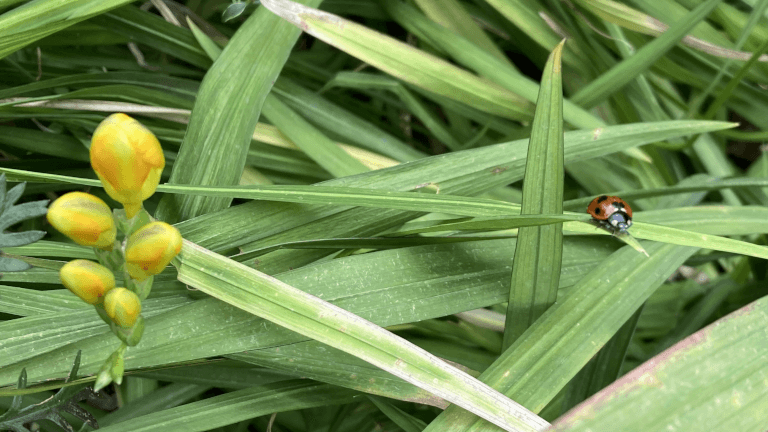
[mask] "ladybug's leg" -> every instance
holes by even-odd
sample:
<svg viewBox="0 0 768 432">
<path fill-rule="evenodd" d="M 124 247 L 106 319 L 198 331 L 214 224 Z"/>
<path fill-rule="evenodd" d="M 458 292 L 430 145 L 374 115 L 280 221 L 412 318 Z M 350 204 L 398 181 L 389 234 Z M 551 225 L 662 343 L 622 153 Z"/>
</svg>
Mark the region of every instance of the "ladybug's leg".
<svg viewBox="0 0 768 432">
<path fill-rule="evenodd" d="M 615 236 L 616 234 L 616 229 L 606 220 L 602 220 L 600 221 L 596 221 L 599 222 L 599 227 L 609 232 L 613 235 Z"/>
<path fill-rule="evenodd" d="M 598 220 L 594 218 L 593 217 L 590 221 L 591 224 L 595 226 L 595 229 L 605 229 L 605 227 L 604 225 L 605 221 Z"/>
</svg>

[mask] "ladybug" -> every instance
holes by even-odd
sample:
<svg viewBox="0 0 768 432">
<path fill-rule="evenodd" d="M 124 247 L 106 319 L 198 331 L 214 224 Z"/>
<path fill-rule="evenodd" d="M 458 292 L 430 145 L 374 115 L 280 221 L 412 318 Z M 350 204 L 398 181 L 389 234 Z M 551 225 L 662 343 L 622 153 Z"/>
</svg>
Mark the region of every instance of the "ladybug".
<svg viewBox="0 0 768 432">
<path fill-rule="evenodd" d="M 614 196 L 601 195 L 595 198 L 587 207 L 587 211 L 598 225 L 616 234 L 626 234 L 628 229 L 632 224 L 632 210 L 628 203 L 618 197 Z"/>
</svg>

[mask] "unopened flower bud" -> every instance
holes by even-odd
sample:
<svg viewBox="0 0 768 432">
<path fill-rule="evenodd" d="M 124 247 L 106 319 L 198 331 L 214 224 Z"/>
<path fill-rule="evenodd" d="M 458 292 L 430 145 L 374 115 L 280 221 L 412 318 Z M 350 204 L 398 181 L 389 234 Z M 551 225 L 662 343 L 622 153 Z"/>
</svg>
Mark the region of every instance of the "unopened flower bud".
<svg viewBox="0 0 768 432">
<path fill-rule="evenodd" d="M 127 217 L 131 218 L 141 209 L 142 203 L 154 193 L 159 183 L 165 160 L 159 141 L 149 130 L 136 120 L 123 113 L 109 115 L 94 131 L 90 151 L 91 164 L 109 196 L 124 205 Z"/>
<path fill-rule="evenodd" d="M 129 328 L 133 326 L 141 312 L 141 303 L 139 297 L 131 291 L 125 288 L 119 287 L 109 291 L 105 297 L 104 302 L 104 307 L 107 314 L 114 323 L 124 328 Z"/>
<path fill-rule="evenodd" d="M 126 262 L 125 268 L 132 278 L 141 281 L 152 275 L 159 274 L 181 250 L 182 244 L 182 237 L 176 228 L 164 222 L 153 222 L 146 225 L 131 235 L 127 243 L 125 252 Z"/>
<path fill-rule="evenodd" d="M 105 202 L 95 196 L 81 192 L 70 192 L 57 199 L 48 209 L 47 219 L 56 229 L 80 245 L 93 246 L 104 249 L 111 249 L 116 237 L 116 226 L 110 209 Z"/>
<path fill-rule="evenodd" d="M 87 260 L 79 259 L 68 262 L 60 270 L 60 278 L 64 286 L 88 304 L 96 304 L 101 302 L 108 291 L 115 287 L 115 280 L 111 271 L 107 268 L 97 263 Z"/>
</svg>

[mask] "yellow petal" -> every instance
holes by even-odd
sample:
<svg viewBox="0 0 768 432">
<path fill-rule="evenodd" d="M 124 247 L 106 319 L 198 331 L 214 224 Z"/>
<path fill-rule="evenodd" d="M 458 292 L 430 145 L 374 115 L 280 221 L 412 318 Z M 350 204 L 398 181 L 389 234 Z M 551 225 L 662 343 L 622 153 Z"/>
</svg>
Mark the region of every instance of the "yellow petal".
<svg viewBox="0 0 768 432">
<path fill-rule="evenodd" d="M 94 262 L 81 259 L 68 262 L 60 270 L 60 278 L 64 286 L 87 303 L 92 304 L 100 303 L 108 291 L 115 287 L 115 280 L 111 271 L 107 268 Z"/>
<path fill-rule="evenodd" d="M 104 307 L 107 314 L 117 325 L 126 328 L 132 327 L 141 312 L 141 303 L 139 297 L 131 291 L 125 288 L 120 287 L 112 289 L 108 292 L 104 300 Z"/>
<path fill-rule="evenodd" d="M 90 151 L 90 157 L 92 166 L 108 194 L 117 201 L 132 207 L 130 213 L 135 213 L 134 209 L 140 206 L 142 201 L 150 197 L 156 190 L 165 162 L 160 143 L 150 131 L 133 118 L 121 113 L 108 116 L 94 131 Z"/>
<path fill-rule="evenodd" d="M 131 235 L 127 243 L 125 252 L 126 262 L 126 269 L 133 278 L 141 281 L 152 275 L 160 273 L 181 250 L 182 238 L 178 230 L 167 223 L 158 221 L 146 225 Z"/>
<path fill-rule="evenodd" d="M 99 198 L 83 192 L 70 192 L 57 199 L 48 209 L 47 219 L 56 229 L 79 244 L 87 246 L 93 246 L 105 249 L 111 249 L 116 237 L 116 226 L 110 208 Z"/>
</svg>

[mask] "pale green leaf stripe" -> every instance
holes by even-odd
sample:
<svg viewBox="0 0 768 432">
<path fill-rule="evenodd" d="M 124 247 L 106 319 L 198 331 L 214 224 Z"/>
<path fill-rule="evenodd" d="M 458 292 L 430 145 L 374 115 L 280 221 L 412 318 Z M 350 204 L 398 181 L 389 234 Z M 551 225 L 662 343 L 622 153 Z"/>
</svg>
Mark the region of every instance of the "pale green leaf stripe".
<svg viewBox="0 0 768 432">
<path fill-rule="evenodd" d="M 432 244 L 459 243 L 473 241 L 503 238 L 509 238 L 508 236 L 498 237 L 455 237 L 451 236 L 443 237 L 431 236 L 427 237 L 398 237 L 394 238 L 380 237 L 345 238 L 335 238 L 315 240 L 302 240 L 285 242 L 252 250 L 231 257 L 240 263 L 280 249 L 356 249 L 360 248 L 367 249 L 394 249 L 412 246 L 418 246 Z"/>
<path fill-rule="evenodd" d="M 285 104 L 272 93 L 266 96 L 262 110 L 266 118 L 315 162 L 337 178 L 369 171 L 367 167 L 344 151 L 340 147 Z M 221 53 L 221 49 L 209 38 L 203 33 L 187 18 L 190 27 L 199 43 L 212 59 L 216 60 Z"/>
<path fill-rule="evenodd" d="M 551 53 L 544 68 L 533 122 L 523 185 L 521 211 L 524 215 L 563 214 L 564 157 L 562 79 L 561 74 L 561 59 L 564 40 Z M 541 226 L 521 227 L 518 233 L 518 242 L 515 252 L 502 349 L 506 349 L 537 319 L 556 301 L 562 258 L 562 224 L 556 223 Z"/>
<path fill-rule="evenodd" d="M 19 316 L 37 315 L 46 313 L 57 312 L 65 312 L 80 309 L 86 309 L 90 306 L 70 293 L 58 291 L 56 292 L 34 290 L 9 286 L 5 284 L 0 285 L 0 312 L 8 313 Z"/>
<path fill-rule="evenodd" d="M 429 405 L 445 409 L 450 403 L 356 357 L 316 341 L 305 341 L 276 347 L 253 350 L 242 353 L 233 353 L 225 356 L 228 358 L 260 366 L 274 373 L 289 374 L 293 376 L 311 379 L 359 391 L 371 395 L 377 395 L 395 399 Z"/>
<path fill-rule="evenodd" d="M 111 336 L 109 341 L 105 345 L 105 349 L 101 358 L 108 356 L 115 349 L 113 336 L 102 320 L 97 317 L 92 309 L 85 308 L 66 312 L 60 309 L 57 313 L 37 315 L 8 321 L 0 322 L 0 330 L 3 334 L 3 343 L 0 347 L 0 372 L 7 372 L 11 364 L 18 362 L 27 362 L 38 353 L 35 348 L 44 348 L 43 352 L 54 350 L 72 343 L 72 340 L 82 340 L 97 335 Z M 157 299 L 146 299 L 142 303 L 142 315 L 146 320 L 174 309 L 190 303 L 190 299 L 177 296 Z M 78 348 L 73 347 L 67 351 L 63 364 L 69 363 L 69 367 Z M 7 384 L 15 382 L 20 370 L 13 370 L 15 377 L 10 379 Z M 61 319 L 62 315 L 70 319 Z M 60 376 L 65 376 L 67 372 L 63 372 Z M 94 374 L 98 368 L 94 368 Z"/>
<path fill-rule="evenodd" d="M 351 403 L 359 393 L 351 390 L 305 380 L 292 380 L 248 388 L 169 409 L 130 419 L 98 429 L 105 432 L 152 432 L 160 430 L 167 432 L 193 432 L 213 430 L 230 424 L 273 413 L 331 405 Z"/>
<path fill-rule="evenodd" d="M 634 55 L 624 60 L 580 90 L 572 97 L 571 101 L 584 107 L 591 107 L 597 104 L 614 92 L 618 91 L 633 80 L 636 76 L 644 71 L 671 49 L 689 32 L 713 10 L 722 0 L 708 0 L 701 4 L 672 26 L 660 36 L 643 47 Z"/>
<path fill-rule="evenodd" d="M 581 404 L 559 419 L 554 425 L 553 431 L 566 432 L 583 432 L 601 430 L 632 432 L 660 430 L 761 432 L 765 430 L 768 407 L 768 384 L 765 379 L 768 367 L 768 297 L 763 297 L 701 330 L 658 355 Z"/>
<path fill-rule="evenodd" d="M 688 246 L 692 246 L 726 252 L 731 252 L 755 257 L 759 258 L 768 259 L 768 247 L 728 238 L 711 235 L 697 233 L 664 226 L 647 224 L 639 222 L 634 222 L 630 233 L 637 238 L 666 243 Z"/>
<path fill-rule="evenodd" d="M 187 24 L 200 46 L 210 59 L 214 61 L 219 57 L 223 49 L 218 45 L 209 37 L 187 16 L 186 19 Z"/>
<path fill-rule="evenodd" d="M 428 391 L 473 412 L 489 421 L 510 431 L 537 431 L 546 427 L 547 423 L 504 396 L 484 385 L 465 373 L 443 362 L 422 349 L 351 313 L 248 267 L 185 241 L 180 257 L 179 280 L 230 304 L 271 321 L 281 326 L 354 355 Z"/>
<path fill-rule="evenodd" d="M 489 113 L 507 118 L 526 120 L 532 118 L 533 106 L 530 102 L 500 86 L 482 79 L 443 60 L 382 34 L 337 16 L 314 9 L 286 0 L 264 0 L 263 6 L 315 37 L 398 78 L 429 91 L 452 99 Z"/>
<path fill-rule="evenodd" d="M 645 245 L 650 255 L 650 259 L 626 246 L 613 254 L 571 288 L 505 352 L 479 378 L 536 412 L 540 412 L 583 367 L 648 298 L 696 249 L 671 245 L 652 244 Z M 432 422 L 424 432 L 465 431 L 487 430 L 487 423 L 468 412 L 450 406 Z"/>
</svg>

